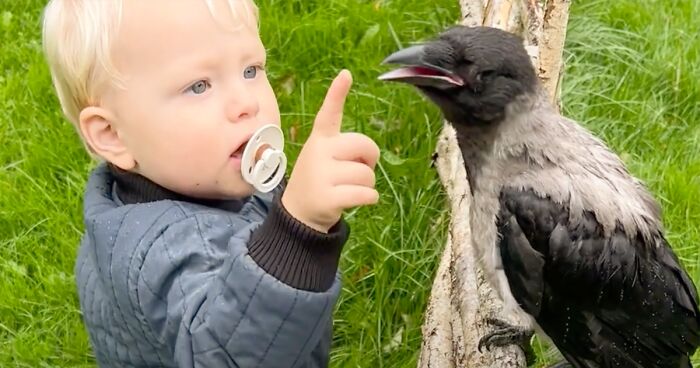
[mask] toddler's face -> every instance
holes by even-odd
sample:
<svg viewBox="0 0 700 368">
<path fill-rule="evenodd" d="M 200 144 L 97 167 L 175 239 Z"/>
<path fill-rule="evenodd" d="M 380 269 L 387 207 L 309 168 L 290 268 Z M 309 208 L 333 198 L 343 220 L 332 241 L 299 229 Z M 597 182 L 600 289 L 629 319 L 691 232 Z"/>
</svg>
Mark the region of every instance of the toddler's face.
<svg viewBox="0 0 700 368">
<path fill-rule="evenodd" d="M 114 113 L 115 127 L 136 162 L 135 171 L 173 191 L 201 198 L 239 198 L 252 194 L 253 188 L 243 181 L 240 170 L 240 158 L 245 144 L 256 129 L 268 123 L 281 124 L 277 102 L 264 70 L 266 52 L 251 17 L 250 26 L 228 14 L 215 21 L 204 0 L 125 0 L 121 28 L 113 48 L 113 58 L 118 71 L 124 78 L 123 89 L 115 87 L 105 94 L 102 103 Z M 240 19 L 247 15 L 241 1 L 235 1 Z M 229 12 L 221 2 L 214 1 L 217 10 Z"/>
</svg>

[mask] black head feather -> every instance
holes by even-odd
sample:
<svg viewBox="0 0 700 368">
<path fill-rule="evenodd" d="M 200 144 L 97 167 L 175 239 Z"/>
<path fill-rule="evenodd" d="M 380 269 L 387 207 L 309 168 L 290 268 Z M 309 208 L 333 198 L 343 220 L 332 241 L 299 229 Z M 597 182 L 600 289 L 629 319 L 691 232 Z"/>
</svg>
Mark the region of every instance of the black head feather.
<svg viewBox="0 0 700 368">
<path fill-rule="evenodd" d="M 447 30 L 430 42 L 398 51 L 387 58 L 384 62 L 403 64 L 409 66 L 382 75 L 379 79 L 409 83 L 416 86 L 429 98 L 439 106 L 448 120 L 458 124 L 489 124 L 496 123 L 504 119 L 507 107 L 519 97 L 528 93 L 534 93 L 537 88 L 538 80 L 529 56 L 525 49 L 521 38 L 513 34 L 496 28 L 456 26 Z"/>
</svg>

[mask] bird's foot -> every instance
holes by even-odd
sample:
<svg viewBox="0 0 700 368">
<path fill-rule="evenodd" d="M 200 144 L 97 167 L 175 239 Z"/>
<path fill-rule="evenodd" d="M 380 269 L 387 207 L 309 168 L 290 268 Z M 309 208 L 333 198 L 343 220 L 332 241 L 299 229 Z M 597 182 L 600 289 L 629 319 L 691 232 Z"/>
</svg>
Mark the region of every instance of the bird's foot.
<svg viewBox="0 0 700 368">
<path fill-rule="evenodd" d="M 573 365 L 572 365 L 565 360 L 563 360 L 559 362 L 554 364 L 547 367 L 545 368 L 573 368 Z"/>
<path fill-rule="evenodd" d="M 482 352 L 483 347 L 490 351 L 491 347 L 501 347 L 515 344 L 521 347 L 526 354 L 530 351 L 531 352 L 530 340 L 534 334 L 534 330 L 524 327 L 511 325 L 511 324 L 502 320 L 494 318 L 490 318 L 485 321 L 497 328 L 493 331 L 487 334 L 480 339 L 478 345 L 478 351 Z"/>
</svg>

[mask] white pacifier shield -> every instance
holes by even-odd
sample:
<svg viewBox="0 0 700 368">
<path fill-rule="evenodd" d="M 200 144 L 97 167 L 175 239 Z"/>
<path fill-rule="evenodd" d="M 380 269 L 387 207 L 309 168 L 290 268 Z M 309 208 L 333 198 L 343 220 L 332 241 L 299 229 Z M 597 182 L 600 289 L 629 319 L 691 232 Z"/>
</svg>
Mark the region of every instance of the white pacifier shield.
<svg viewBox="0 0 700 368">
<path fill-rule="evenodd" d="M 282 132 L 279 127 L 273 124 L 268 124 L 260 128 L 253 134 L 244 150 L 241 161 L 241 171 L 244 180 L 253 186 L 256 190 L 264 193 L 273 190 L 281 181 L 285 172 L 287 160 L 283 151 L 284 145 L 284 137 Z M 256 161 L 256 155 L 261 148 L 267 146 L 262 153 L 260 159 Z"/>
</svg>

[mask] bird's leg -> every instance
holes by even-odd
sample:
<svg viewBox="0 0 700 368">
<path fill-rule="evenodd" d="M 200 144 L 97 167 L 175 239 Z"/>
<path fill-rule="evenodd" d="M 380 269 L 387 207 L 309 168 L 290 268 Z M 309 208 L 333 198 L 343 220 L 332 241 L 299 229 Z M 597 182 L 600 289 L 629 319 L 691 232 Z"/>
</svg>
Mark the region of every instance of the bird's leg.
<svg viewBox="0 0 700 368">
<path fill-rule="evenodd" d="M 481 338 L 478 344 L 478 349 L 480 353 L 484 347 L 488 350 L 495 346 L 500 347 L 515 344 L 521 347 L 525 353 L 527 361 L 528 359 L 528 355 L 535 356 L 530 345 L 530 340 L 534 333 L 533 329 L 512 325 L 502 320 L 494 318 L 488 318 L 486 321 L 496 327 L 496 330 L 492 331 Z"/>
</svg>

